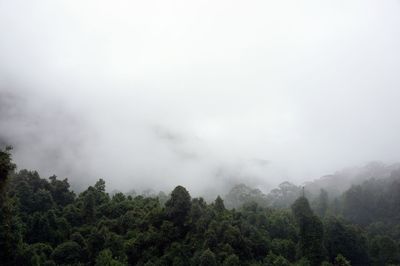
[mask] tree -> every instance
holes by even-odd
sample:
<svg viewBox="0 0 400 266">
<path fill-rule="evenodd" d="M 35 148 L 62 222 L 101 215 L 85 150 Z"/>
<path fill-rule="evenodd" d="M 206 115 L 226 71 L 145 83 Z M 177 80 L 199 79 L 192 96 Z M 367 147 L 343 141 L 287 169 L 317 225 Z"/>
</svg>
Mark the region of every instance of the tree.
<svg viewBox="0 0 400 266">
<path fill-rule="evenodd" d="M 24 262 L 20 261 L 20 262 L 16 264 L 23 264 L 23 265 L 27 264 L 36 265 L 46 265 L 50 262 L 50 258 L 53 251 L 52 247 L 50 245 L 42 243 L 37 243 L 32 245 L 26 246 L 25 254 L 29 254 L 29 258 L 25 258 Z"/>
<path fill-rule="evenodd" d="M 44 213 L 36 212 L 35 212 L 32 217 L 30 221 L 30 222 L 26 236 L 27 243 L 46 242 L 51 242 L 50 235 L 50 226 L 49 221 Z"/>
<path fill-rule="evenodd" d="M 223 212 L 225 210 L 225 206 L 223 201 L 219 195 L 216 199 L 214 204 L 215 208 L 218 212 Z"/>
<path fill-rule="evenodd" d="M 85 239 L 83 237 L 79 232 L 76 232 L 72 234 L 70 238 L 71 240 L 72 241 L 73 241 L 79 244 L 81 248 L 81 249 L 85 250 L 87 247 L 87 243 Z"/>
<path fill-rule="evenodd" d="M 338 219 L 334 217 L 330 217 L 325 220 L 324 244 L 328 253 L 329 259 L 332 263 L 338 254 L 341 254 L 352 262 L 353 265 L 369 265 L 369 257 L 367 251 L 367 244 L 365 239 L 357 229 L 353 226 L 347 225 L 342 222 Z"/>
<path fill-rule="evenodd" d="M 81 258 L 81 248 L 78 243 L 77 243 L 73 241 L 67 241 L 57 246 L 51 255 L 53 260 L 59 265 L 73 264 L 79 262 Z"/>
<path fill-rule="evenodd" d="M 200 257 L 200 266 L 216 266 L 217 264 L 216 260 L 215 255 L 210 249 L 208 249 L 204 251 Z"/>
<path fill-rule="evenodd" d="M 105 249 L 105 245 L 110 233 L 108 227 L 104 226 L 100 227 L 102 228 L 98 228 L 92 227 L 91 233 L 87 236 L 88 249 L 91 259 L 95 259 L 101 250 Z"/>
<path fill-rule="evenodd" d="M 205 240 L 204 243 L 204 247 L 209 248 L 216 248 L 218 241 L 215 231 L 211 229 L 208 229 L 204 235 Z"/>
<path fill-rule="evenodd" d="M 320 193 L 317 199 L 316 207 L 316 211 L 319 217 L 324 217 L 327 211 L 329 203 L 328 193 L 326 190 L 322 189 L 321 188 Z"/>
<path fill-rule="evenodd" d="M 56 176 L 54 175 L 49 178 L 50 180 L 50 191 L 54 200 L 58 205 L 65 206 L 73 202 L 75 197 L 75 196 L 74 192 L 70 191 L 69 188 L 70 186 L 67 179 L 62 180 L 58 180 Z"/>
<path fill-rule="evenodd" d="M 378 236 L 374 238 L 373 238 L 371 242 L 371 253 L 373 260 L 373 261 L 376 265 L 380 265 L 397 264 L 400 262 L 400 256 L 395 242 L 390 238 L 386 236 Z"/>
<path fill-rule="evenodd" d="M 82 212 L 83 217 L 87 223 L 93 223 L 95 218 L 95 196 L 93 191 L 88 191 L 83 200 L 83 214 Z"/>
<path fill-rule="evenodd" d="M 290 266 L 290 262 L 285 258 L 284 257 L 279 255 L 275 255 L 273 252 L 269 252 L 268 256 L 265 259 L 265 261 L 266 265 L 277 266 Z"/>
<path fill-rule="evenodd" d="M 21 227 L 20 222 L 16 214 L 16 210 L 14 201 L 10 200 L 6 192 L 7 188 L 6 188 L 8 181 L 9 173 L 15 169 L 15 164 L 13 164 L 10 152 L 12 148 L 7 146 L 4 150 L 0 150 L 0 251 L 0 261 L 5 265 L 15 265 L 16 255 L 22 240 Z"/>
<path fill-rule="evenodd" d="M 304 257 L 301 258 L 301 259 L 297 261 L 294 265 L 297 266 L 311 266 L 311 264 L 308 259 L 307 259 Z M 324 266 L 326 265 L 321 265 Z"/>
<path fill-rule="evenodd" d="M 181 186 L 177 186 L 172 192 L 171 194 L 171 198 L 166 202 L 165 206 L 167 217 L 172 220 L 175 224 L 179 225 L 183 225 L 190 211 L 191 207 L 191 198 L 188 192 L 185 188 Z"/>
<path fill-rule="evenodd" d="M 271 245 L 271 249 L 274 253 L 275 254 L 280 255 L 289 260 L 290 261 L 294 261 L 295 257 L 295 253 L 296 248 L 295 245 L 292 240 L 288 239 L 280 239 L 276 238 L 272 240 Z"/>
<path fill-rule="evenodd" d="M 100 179 L 95 183 L 94 188 L 99 192 L 105 192 L 105 181 L 103 179 Z"/>
<path fill-rule="evenodd" d="M 234 254 L 233 254 L 229 256 L 224 260 L 223 265 L 224 266 L 240 266 L 240 261 L 238 257 Z"/>
<path fill-rule="evenodd" d="M 97 257 L 96 260 L 95 266 L 122 266 L 125 265 L 117 260 L 113 259 L 112 254 L 112 252 L 108 249 L 104 249 L 106 250 L 102 250 Z"/>
<path fill-rule="evenodd" d="M 52 208 L 54 203 L 51 193 L 48 191 L 43 189 L 39 189 L 34 195 L 33 200 L 33 210 L 44 212 Z"/>
<path fill-rule="evenodd" d="M 11 162 L 13 161 L 12 160 L 10 151 L 12 150 L 12 147 L 8 146 L 4 150 L 0 150 L 0 206 L 1 208 L 3 204 L 6 196 L 4 191 L 5 189 L 8 178 L 9 173 L 16 168 L 15 164 Z"/>
<path fill-rule="evenodd" d="M 180 186 L 174 189 L 163 207 L 154 194 L 127 197 L 121 193 L 115 193 L 112 198 L 105 192 L 105 184 L 102 179 L 75 197 L 66 179 L 58 181 L 56 176 L 50 177 L 50 181 L 42 178 L 34 171 L 22 170 L 17 173 L 10 171 L 2 193 L 4 199 L 0 213 L 0 265 L 16 265 L 116 265 L 222 265 L 226 266 L 251 265 L 341 266 L 354 265 L 399 265 L 400 222 L 400 171 L 378 181 L 370 181 L 351 192 L 346 199 L 339 198 L 337 210 L 346 210 L 350 216 L 352 211 L 357 214 L 354 221 L 366 222 L 366 226 L 360 227 L 341 218 L 325 216 L 323 225 L 318 216 L 312 211 L 306 198 L 301 197 L 292 206 L 292 210 L 264 207 L 257 203 L 246 203 L 238 210 L 225 209 L 224 202 L 219 196 L 211 205 L 201 198 L 192 199 L 186 189 Z M 282 184 L 282 191 L 290 192 L 291 184 Z M 351 210 L 351 206 L 368 210 Z M 326 198 L 322 191 L 319 202 Z M 293 193 L 287 193 L 286 199 L 291 198 Z M 325 212 L 315 209 L 321 216 Z M 348 206 L 342 209 L 343 202 Z"/>
<path fill-rule="evenodd" d="M 305 257 L 309 260 L 312 265 L 319 265 L 324 260 L 324 256 L 325 252 L 323 245 L 323 227 L 322 223 L 317 216 L 315 216 L 310 207 L 308 200 L 304 197 L 300 197 L 293 203 L 292 208 L 293 213 L 297 221 L 299 228 L 299 241 L 298 245 L 300 254 L 300 257 Z"/>
<path fill-rule="evenodd" d="M 126 200 L 126 196 L 123 193 L 119 192 L 115 194 L 114 194 L 112 198 L 112 201 L 117 202 L 115 203 L 119 203 L 122 202 Z"/>
<path fill-rule="evenodd" d="M 350 262 L 342 255 L 340 254 L 339 253 L 335 259 L 334 266 L 351 266 Z"/>
<path fill-rule="evenodd" d="M 22 225 L 18 215 L 17 209 L 13 200 L 6 198 L 6 200 L 4 201 L 0 210 L 0 261 L 2 265 L 16 265 L 15 261 L 17 258 L 16 256 L 20 249 L 22 242 Z"/>
</svg>

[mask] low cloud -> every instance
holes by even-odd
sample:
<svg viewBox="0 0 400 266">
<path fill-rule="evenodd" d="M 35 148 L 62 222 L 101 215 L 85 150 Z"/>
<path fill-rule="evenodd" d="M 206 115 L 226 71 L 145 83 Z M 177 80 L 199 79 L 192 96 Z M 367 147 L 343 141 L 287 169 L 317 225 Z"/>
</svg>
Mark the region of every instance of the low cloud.
<svg viewBox="0 0 400 266">
<path fill-rule="evenodd" d="M 285 180 L 299 183 L 332 173 L 338 169 L 377 160 L 389 163 L 399 161 L 400 109 L 398 104 L 400 80 L 400 32 L 399 1 L 361 1 L 325 3 L 310 1 L 299 3 L 295 1 L 273 2 L 257 1 L 250 3 L 224 1 L 216 3 L 190 3 L 186 1 L 111 2 L 105 1 L 16 1 L 0 1 L 0 143 L 14 145 L 14 158 L 20 168 L 37 169 L 44 177 L 53 174 L 69 178 L 75 189 L 92 183 L 99 178 L 107 179 L 109 189 L 138 190 L 149 188 L 168 191 L 178 184 L 186 185 L 193 194 L 225 192 L 234 183 L 245 183 L 267 190 Z"/>
</svg>

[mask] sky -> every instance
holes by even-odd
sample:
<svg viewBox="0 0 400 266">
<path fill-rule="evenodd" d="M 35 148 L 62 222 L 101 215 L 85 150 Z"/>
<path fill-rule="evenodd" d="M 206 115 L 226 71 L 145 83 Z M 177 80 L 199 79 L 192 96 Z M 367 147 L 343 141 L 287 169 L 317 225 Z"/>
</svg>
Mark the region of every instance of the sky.
<svg viewBox="0 0 400 266">
<path fill-rule="evenodd" d="M 105 179 L 109 188 L 123 191 L 144 189 L 169 190 L 180 183 L 196 194 L 225 191 L 238 182 L 268 190 L 286 180 L 299 184 L 344 168 L 377 160 L 389 163 L 400 162 L 400 74 L 400 0 L 292 1 L 234 1 L 230 0 L 210 1 L 54 0 L 0 0 L 0 144 L 14 145 L 13 155 L 18 167 L 38 170 L 43 177 L 55 174 L 62 178 L 68 177 L 74 188 L 92 184 L 99 178 Z"/>
</svg>

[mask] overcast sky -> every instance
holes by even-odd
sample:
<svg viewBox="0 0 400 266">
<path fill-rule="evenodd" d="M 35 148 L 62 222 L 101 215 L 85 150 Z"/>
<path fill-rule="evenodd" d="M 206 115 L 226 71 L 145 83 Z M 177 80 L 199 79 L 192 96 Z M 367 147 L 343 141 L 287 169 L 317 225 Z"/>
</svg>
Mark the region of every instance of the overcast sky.
<svg viewBox="0 0 400 266">
<path fill-rule="evenodd" d="M 377 160 L 392 163 L 400 160 L 400 0 L 316 1 L 167 1 L 112 1 L 0 0 L 0 142 L 14 145 L 14 157 L 20 168 L 38 169 L 43 176 L 54 174 L 69 178 L 74 185 L 89 184 L 101 177 L 107 180 L 109 188 L 122 190 L 150 188 L 168 190 L 180 183 L 196 194 L 228 187 L 241 181 L 267 190 L 285 179 L 299 184 L 342 168 Z"/>
</svg>

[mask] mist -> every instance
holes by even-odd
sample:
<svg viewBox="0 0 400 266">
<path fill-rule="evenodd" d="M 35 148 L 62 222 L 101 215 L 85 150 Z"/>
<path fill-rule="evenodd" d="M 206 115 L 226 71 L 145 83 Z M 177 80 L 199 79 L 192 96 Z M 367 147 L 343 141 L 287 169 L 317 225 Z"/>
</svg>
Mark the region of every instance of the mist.
<svg viewBox="0 0 400 266">
<path fill-rule="evenodd" d="M 13 146 L 14 159 L 20 169 L 24 168 L 38 170 L 41 175 L 67 177 L 74 188 L 94 183 L 99 178 L 106 179 L 108 189 L 124 190 L 149 188 L 169 191 L 178 184 L 185 186 L 195 195 L 225 191 L 235 184 L 244 183 L 267 190 L 286 180 L 297 183 L 308 181 L 344 168 L 377 160 L 389 163 L 400 162 L 400 104 L 400 15 L 400 1 L 250 1 L 196 1 L 42 1 L 0 0 L 0 144 Z"/>
</svg>

